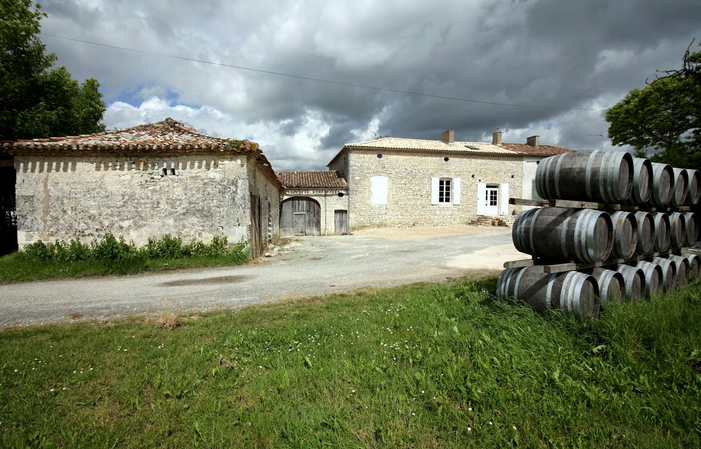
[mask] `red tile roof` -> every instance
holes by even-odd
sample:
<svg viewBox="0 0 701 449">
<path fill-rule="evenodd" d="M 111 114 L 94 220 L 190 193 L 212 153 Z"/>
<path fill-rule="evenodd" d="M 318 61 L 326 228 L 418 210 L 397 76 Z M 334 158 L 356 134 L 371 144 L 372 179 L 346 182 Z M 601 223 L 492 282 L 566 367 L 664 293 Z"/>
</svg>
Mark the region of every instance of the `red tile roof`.
<svg viewBox="0 0 701 449">
<path fill-rule="evenodd" d="M 41 155 L 49 153 L 72 154 L 83 154 L 87 152 L 116 153 L 127 155 L 149 153 L 187 154 L 238 153 L 260 152 L 257 143 L 253 142 L 215 137 L 204 134 L 191 127 L 169 118 L 163 121 L 129 128 L 85 135 L 21 140 L 0 143 L 0 151 L 10 154 L 30 154 Z"/>
<path fill-rule="evenodd" d="M 346 181 L 341 177 L 337 171 L 300 171 L 296 172 L 277 172 L 277 177 L 284 188 L 329 188 L 344 189 L 348 188 Z"/>
<path fill-rule="evenodd" d="M 506 149 L 512 151 L 519 153 L 536 156 L 550 156 L 575 151 L 566 148 L 548 145 L 543 145 L 533 146 L 526 144 L 506 143 L 502 143 L 501 146 Z"/>
</svg>

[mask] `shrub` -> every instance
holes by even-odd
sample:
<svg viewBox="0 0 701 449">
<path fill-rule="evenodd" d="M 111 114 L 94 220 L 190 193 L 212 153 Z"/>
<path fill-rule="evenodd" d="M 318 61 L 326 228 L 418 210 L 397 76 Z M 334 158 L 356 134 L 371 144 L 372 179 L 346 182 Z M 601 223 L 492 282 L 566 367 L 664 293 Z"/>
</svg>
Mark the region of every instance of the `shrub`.
<svg viewBox="0 0 701 449">
<path fill-rule="evenodd" d="M 90 246 L 91 255 L 93 260 L 122 260 L 132 258 L 136 255 L 137 251 L 133 243 L 129 244 L 121 236 L 118 241 L 112 234 L 108 234 L 98 241 L 97 239 L 93 240 Z"/>
</svg>

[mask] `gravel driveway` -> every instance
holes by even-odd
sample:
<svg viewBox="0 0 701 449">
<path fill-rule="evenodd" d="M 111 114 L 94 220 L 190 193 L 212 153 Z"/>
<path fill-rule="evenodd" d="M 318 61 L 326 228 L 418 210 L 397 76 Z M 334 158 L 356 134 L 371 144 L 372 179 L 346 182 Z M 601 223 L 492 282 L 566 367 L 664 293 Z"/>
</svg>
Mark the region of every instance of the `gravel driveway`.
<svg viewBox="0 0 701 449">
<path fill-rule="evenodd" d="M 103 320 L 128 316 L 157 315 L 168 313 L 191 313 L 219 309 L 234 309 L 253 304 L 311 295 L 320 295 L 366 287 L 382 287 L 424 281 L 437 281 L 468 275 L 500 271 L 504 261 L 525 258 L 512 245 L 510 231 L 503 228 L 482 228 L 460 226 L 443 228 L 383 229 L 361 231 L 349 236 L 304 237 L 293 240 L 272 256 L 238 267 L 203 269 L 134 276 L 53 281 L 0 286 L 0 328 L 76 320 Z"/>
</svg>

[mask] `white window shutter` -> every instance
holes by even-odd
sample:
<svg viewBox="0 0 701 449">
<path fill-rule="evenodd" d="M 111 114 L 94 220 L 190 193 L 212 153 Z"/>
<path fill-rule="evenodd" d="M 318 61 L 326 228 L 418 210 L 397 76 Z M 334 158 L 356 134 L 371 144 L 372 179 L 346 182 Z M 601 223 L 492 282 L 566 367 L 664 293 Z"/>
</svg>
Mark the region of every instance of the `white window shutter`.
<svg viewBox="0 0 701 449">
<path fill-rule="evenodd" d="M 477 215 L 485 215 L 486 201 L 486 184 L 482 183 L 477 183 Z"/>
<path fill-rule="evenodd" d="M 508 215 L 509 195 L 509 187 L 508 183 L 500 184 L 499 191 L 500 189 L 499 196 L 499 209 L 500 215 L 504 216 Z"/>
<path fill-rule="evenodd" d="M 439 202 L 439 178 L 437 177 L 432 177 L 431 190 L 431 204 L 438 204 Z"/>
<path fill-rule="evenodd" d="M 376 176 L 371 178 L 371 182 L 372 204 L 388 204 L 388 178 L 383 176 Z"/>
<path fill-rule="evenodd" d="M 458 205 L 460 204 L 461 200 L 461 179 L 459 178 L 453 178 L 453 204 Z"/>
</svg>

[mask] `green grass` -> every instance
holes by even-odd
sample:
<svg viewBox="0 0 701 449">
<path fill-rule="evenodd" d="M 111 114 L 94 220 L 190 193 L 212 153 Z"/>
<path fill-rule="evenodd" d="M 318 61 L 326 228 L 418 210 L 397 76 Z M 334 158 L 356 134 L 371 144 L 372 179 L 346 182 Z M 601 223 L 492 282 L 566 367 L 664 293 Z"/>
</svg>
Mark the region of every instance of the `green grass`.
<svg viewBox="0 0 701 449">
<path fill-rule="evenodd" d="M 249 252 L 245 244 L 228 245 L 226 237 L 215 236 L 210 244 L 197 241 L 184 245 L 180 236 L 174 237 L 167 235 L 160 239 L 148 239 L 147 245 L 137 249 L 133 243 L 128 243 L 122 238 L 118 239 L 109 234 L 99 240 L 95 239 L 89 245 L 72 239 L 69 243 L 61 241 L 46 244 L 40 241 L 29 245 L 23 250 L 0 258 L 0 284 L 64 278 L 73 278 L 89 276 L 124 275 L 176 269 L 232 265 L 239 265 L 249 260 Z"/>
<path fill-rule="evenodd" d="M 231 254 L 219 256 L 198 256 L 178 258 L 170 258 L 148 259 L 138 257 L 121 260 L 79 261 L 47 261 L 25 260 L 17 252 L 0 258 L 0 284 L 9 283 L 27 282 L 50 279 L 77 278 L 91 276 L 124 275 L 172 270 L 177 269 L 222 266 L 239 265 L 248 260 L 248 255 Z"/>
<path fill-rule="evenodd" d="M 595 447 L 701 447 L 701 286 L 645 302 L 606 310 L 597 321 L 583 322 L 556 312 L 540 316 L 524 305 L 494 299 L 495 278 L 446 285 L 425 284 L 317 298 L 227 312 L 180 318 L 181 326 L 169 331 L 146 319 L 7 329 L 0 333 L 0 447 L 372 447 Z"/>
</svg>

